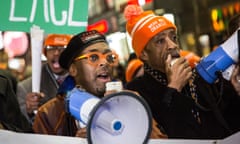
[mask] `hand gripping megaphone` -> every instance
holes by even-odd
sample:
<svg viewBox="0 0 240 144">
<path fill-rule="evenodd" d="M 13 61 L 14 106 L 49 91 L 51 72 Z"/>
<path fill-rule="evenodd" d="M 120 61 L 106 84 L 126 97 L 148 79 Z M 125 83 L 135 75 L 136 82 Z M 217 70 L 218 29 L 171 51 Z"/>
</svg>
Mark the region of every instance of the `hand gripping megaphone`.
<svg viewBox="0 0 240 144">
<path fill-rule="evenodd" d="M 217 79 L 217 72 L 228 72 L 226 73 L 225 74 L 225 78 L 229 80 L 232 73 L 232 65 L 237 63 L 239 60 L 239 56 L 240 36 L 240 28 L 238 28 L 233 35 L 217 48 L 206 57 L 201 60 L 199 64 L 197 64 L 196 69 L 203 79 L 210 84 L 215 82 Z"/>
<path fill-rule="evenodd" d="M 85 91 L 77 88 L 75 88 L 67 94 L 66 100 L 67 111 L 76 119 L 82 123 L 87 125 L 87 140 L 89 144 L 138 144 L 143 144 L 147 143 L 151 133 L 152 129 L 152 115 L 148 105 L 143 98 L 130 91 L 122 91 L 115 93 L 110 94 L 100 99 Z"/>
</svg>

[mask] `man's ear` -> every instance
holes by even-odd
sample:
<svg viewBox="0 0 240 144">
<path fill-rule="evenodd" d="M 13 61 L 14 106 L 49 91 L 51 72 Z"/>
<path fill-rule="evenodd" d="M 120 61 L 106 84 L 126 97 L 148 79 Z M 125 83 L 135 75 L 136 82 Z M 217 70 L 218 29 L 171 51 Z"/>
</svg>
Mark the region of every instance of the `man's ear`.
<svg viewBox="0 0 240 144">
<path fill-rule="evenodd" d="M 77 75 L 77 68 L 75 64 L 71 64 L 69 68 L 69 74 L 74 77 Z"/>
<path fill-rule="evenodd" d="M 140 53 L 139 59 L 141 59 L 143 61 L 147 61 L 149 59 L 148 56 L 148 55 L 145 49 Z"/>
</svg>

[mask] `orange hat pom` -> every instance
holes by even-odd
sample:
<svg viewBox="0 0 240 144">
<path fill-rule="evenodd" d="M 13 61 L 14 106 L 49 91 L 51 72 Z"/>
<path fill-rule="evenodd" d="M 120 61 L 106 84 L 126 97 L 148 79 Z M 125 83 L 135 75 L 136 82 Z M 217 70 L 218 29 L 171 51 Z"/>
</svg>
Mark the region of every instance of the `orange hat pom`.
<svg viewBox="0 0 240 144">
<path fill-rule="evenodd" d="M 143 62 L 141 60 L 137 59 L 134 59 L 130 61 L 127 66 L 125 76 L 126 74 L 126 81 L 128 82 L 132 80 L 134 76 L 134 75 L 139 68 L 143 65 Z"/>
<path fill-rule="evenodd" d="M 171 22 L 164 17 L 155 15 L 152 11 L 146 11 L 144 12 L 140 6 L 134 5 L 128 5 L 125 9 L 124 11 L 124 15 L 127 21 L 126 28 L 127 31 L 132 38 L 132 45 L 135 52 L 138 57 L 150 39 L 157 34 L 167 29 L 172 28 L 176 29 L 176 26 Z"/>
<path fill-rule="evenodd" d="M 125 8 L 124 13 L 125 19 L 128 21 L 132 19 L 132 17 L 138 16 L 143 13 L 143 9 L 141 7 L 134 5 L 129 5 Z"/>
</svg>

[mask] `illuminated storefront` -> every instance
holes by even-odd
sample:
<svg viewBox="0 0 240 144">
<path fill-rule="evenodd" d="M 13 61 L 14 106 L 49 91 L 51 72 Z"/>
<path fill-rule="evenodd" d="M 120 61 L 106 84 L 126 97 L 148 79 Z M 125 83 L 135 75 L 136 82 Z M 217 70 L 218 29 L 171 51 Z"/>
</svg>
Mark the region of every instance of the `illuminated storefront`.
<svg viewBox="0 0 240 144">
<path fill-rule="evenodd" d="M 211 19 L 213 30 L 216 32 L 222 32 L 227 31 L 227 29 L 230 18 L 239 13 L 240 13 L 240 2 L 234 2 L 236 3 L 232 3 L 224 5 L 220 7 L 212 8 L 211 11 Z"/>
</svg>

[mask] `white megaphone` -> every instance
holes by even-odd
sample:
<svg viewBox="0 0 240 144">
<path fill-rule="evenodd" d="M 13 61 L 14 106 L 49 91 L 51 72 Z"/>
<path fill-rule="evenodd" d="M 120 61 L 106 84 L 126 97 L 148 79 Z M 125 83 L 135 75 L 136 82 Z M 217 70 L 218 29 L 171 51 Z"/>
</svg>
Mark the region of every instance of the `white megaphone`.
<svg viewBox="0 0 240 144">
<path fill-rule="evenodd" d="M 100 99 L 83 90 L 75 88 L 67 94 L 66 102 L 67 110 L 70 114 L 82 123 L 87 125 L 87 140 L 89 144 L 144 144 L 148 142 L 151 133 L 152 127 L 152 115 L 148 105 L 144 100 L 144 99 L 134 93 L 127 91 L 123 91 L 111 94 Z"/>
<path fill-rule="evenodd" d="M 196 69 L 203 79 L 210 84 L 215 82 L 217 79 L 217 72 L 223 72 L 223 77 L 228 80 L 230 79 L 232 73 L 233 67 L 233 65 L 237 63 L 239 60 L 239 56 L 240 36 L 240 28 L 238 28 L 233 35 L 222 44 L 215 50 L 212 52 L 206 57 L 201 60 L 199 64 L 197 64 Z"/>
</svg>

